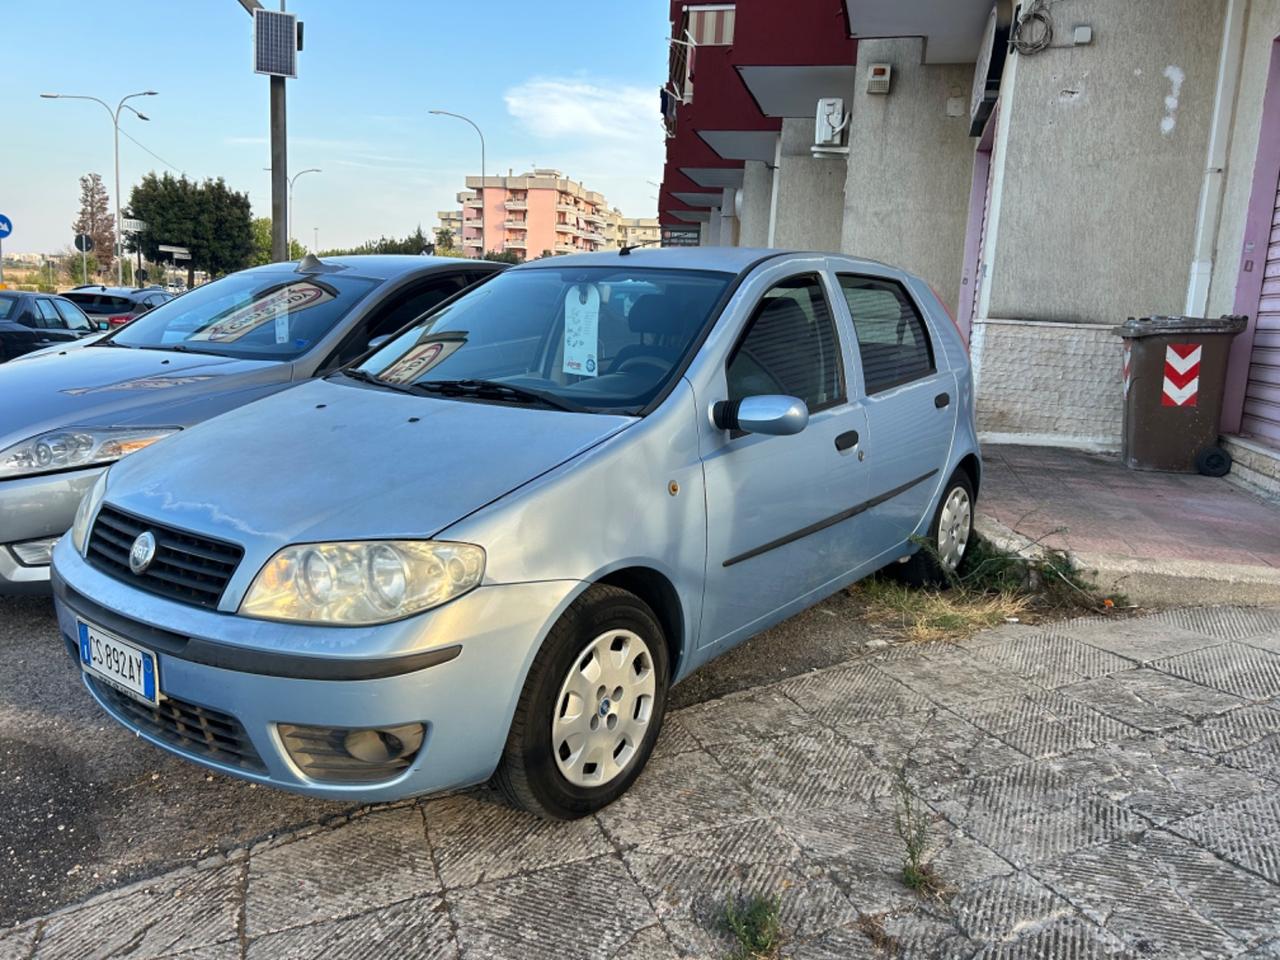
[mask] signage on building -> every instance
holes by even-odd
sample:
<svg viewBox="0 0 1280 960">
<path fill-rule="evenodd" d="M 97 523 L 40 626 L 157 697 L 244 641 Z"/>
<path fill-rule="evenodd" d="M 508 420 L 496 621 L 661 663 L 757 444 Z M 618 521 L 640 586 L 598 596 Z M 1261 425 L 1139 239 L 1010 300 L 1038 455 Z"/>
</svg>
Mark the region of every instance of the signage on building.
<svg viewBox="0 0 1280 960">
<path fill-rule="evenodd" d="M 669 247 L 698 246 L 700 242 L 700 228 L 695 225 L 692 226 L 662 226 L 661 231 L 661 247 Z"/>
<path fill-rule="evenodd" d="M 970 106 L 970 136 L 976 137 L 981 135 L 998 98 L 1000 81 L 1006 56 L 1012 15 L 1010 0 L 996 0 L 992 7 L 978 52 L 974 75 Z"/>
</svg>

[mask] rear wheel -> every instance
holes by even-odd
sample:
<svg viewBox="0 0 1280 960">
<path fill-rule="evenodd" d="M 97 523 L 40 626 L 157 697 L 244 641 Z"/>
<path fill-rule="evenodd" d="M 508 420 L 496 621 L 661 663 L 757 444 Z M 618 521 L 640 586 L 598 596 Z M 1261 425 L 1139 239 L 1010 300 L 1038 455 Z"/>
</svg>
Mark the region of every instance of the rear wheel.
<svg viewBox="0 0 1280 960">
<path fill-rule="evenodd" d="M 534 661 L 520 697 L 499 768 L 493 777 L 496 785 L 512 803 L 547 818 L 572 819 L 588 815 L 618 798 L 642 771 L 658 735 L 664 711 L 668 681 L 667 643 L 651 609 L 635 595 L 616 587 L 596 585 L 574 602 L 553 628 Z"/>
<path fill-rule="evenodd" d="M 974 495 L 971 481 L 964 469 L 959 469 L 948 481 L 929 530 L 925 545 L 894 571 L 905 581 L 915 586 L 944 586 L 960 566 L 973 535 L 973 515 Z"/>
</svg>

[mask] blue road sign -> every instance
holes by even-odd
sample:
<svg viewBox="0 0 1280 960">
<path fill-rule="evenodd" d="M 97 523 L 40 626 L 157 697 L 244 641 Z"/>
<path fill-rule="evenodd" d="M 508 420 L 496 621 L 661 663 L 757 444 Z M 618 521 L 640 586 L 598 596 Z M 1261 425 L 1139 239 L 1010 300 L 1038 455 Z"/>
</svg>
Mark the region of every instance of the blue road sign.
<svg viewBox="0 0 1280 960">
<path fill-rule="evenodd" d="M 12 221 L 6 216 L 0 213 L 0 239 L 7 237 L 12 233 Z"/>
</svg>

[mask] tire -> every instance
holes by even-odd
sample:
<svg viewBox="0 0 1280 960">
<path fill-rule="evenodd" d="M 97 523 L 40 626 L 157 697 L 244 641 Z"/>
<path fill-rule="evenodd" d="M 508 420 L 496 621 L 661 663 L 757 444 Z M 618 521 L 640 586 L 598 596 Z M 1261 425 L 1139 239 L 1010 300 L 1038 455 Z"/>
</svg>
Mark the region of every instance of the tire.
<svg viewBox="0 0 1280 960">
<path fill-rule="evenodd" d="M 535 658 L 518 701 L 504 751 L 492 781 L 510 803 L 545 818 L 567 820 L 584 817 L 604 807 L 623 794 L 645 766 L 661 728 L 669 680 L 667 641 L 653 611 L 635 595 L 616 587 L 595 584 L 574 602 L 555 624 Z"/>
<path fill-rule="evenodd" d="M 975 497 L 971 481 L 964 469 L 958 469 L 945 486 L 927 536 L 928 549 L 923 546 L 905 562 L 892 568 L 896 575 L 913 587 L 936 587 L 949 585 L 949 574 L 954 574 L 973 538 L 973 520 Z M 950 523 L 948 529 L 943 531 L 944 515 Z"/>
<path fill-rule="evenodd" d="M 1199 473 L 1206 476 L 1215 477 L 1224 477 L 1230 472 L 1233 462 L 1229 453 L 1220 447 L 1216 446 L 1211 446 L 1202 450 L 1197 454 L 1195 464 Z"/>
</svg>

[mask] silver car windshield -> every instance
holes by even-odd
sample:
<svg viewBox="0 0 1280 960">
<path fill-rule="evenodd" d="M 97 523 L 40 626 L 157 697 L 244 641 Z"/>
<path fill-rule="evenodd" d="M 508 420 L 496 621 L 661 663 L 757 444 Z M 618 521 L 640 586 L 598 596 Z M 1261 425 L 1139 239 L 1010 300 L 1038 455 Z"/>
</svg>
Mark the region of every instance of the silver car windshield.
<svg viewBox="0 0 1280 960">
<path fill-rule="evenodd" d="M 497 276 L 404 332 L 361 363 L 351 375 L 369 382 L 425 394 L 497 402 L 534 403 L 574 410 L 635 414 L 663 391 L 687 357 L 734 274 L 720 272 L 632 268 L 622 267 L 542 267 L 509 271 Z"/>
<path fill-rule="evenodd" d="M 355 277 L 311 276 L 283 270 L 264 273 L 256 271 L 234 274 L 199 287 L 144 314 L 101 343 L 108 345 L 199 352 L 251 359 L 291 360 L 304 353 L 331 331 L 340 320 L 377 285 L 377 280 Z"/>
</svg>

